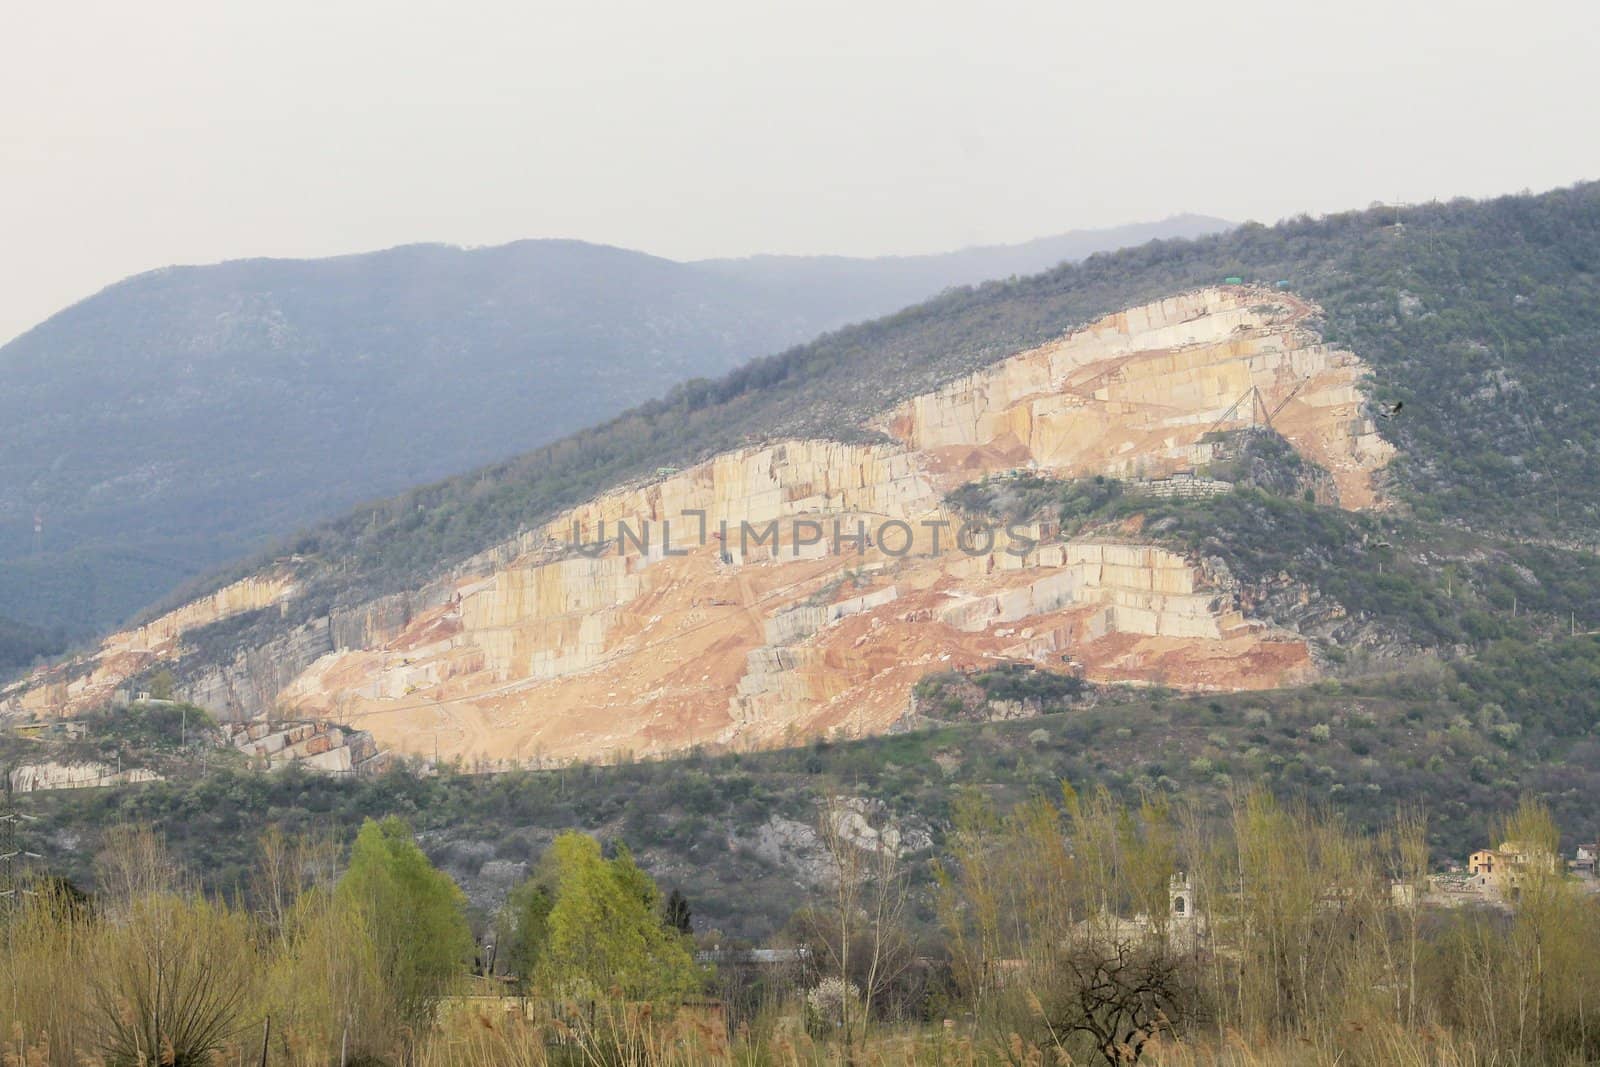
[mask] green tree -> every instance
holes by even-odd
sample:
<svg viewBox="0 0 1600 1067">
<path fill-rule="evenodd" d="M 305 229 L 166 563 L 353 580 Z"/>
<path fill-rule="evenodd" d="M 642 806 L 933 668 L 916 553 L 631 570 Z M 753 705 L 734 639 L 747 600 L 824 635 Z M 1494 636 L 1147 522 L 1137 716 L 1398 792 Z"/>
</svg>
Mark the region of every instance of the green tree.
<svg viewBox="0 0 1600 1067">
<path fill-rule="evenodd" d="M 539 880 L 529 879 L 512 890 L 500 915 L 500 935 L 508 968 L 526 986 L 534 975 L 549 939 L 549 919 L 555 904 L 555 897 L 550 887 Z"/>
<path fill-rule="evenodd" d="M 686 896 L 675 887 L 668 896 L 665 907 L 665 922 L 668 927 L 686 935 L 692 934 L 692 912 Z"/>
<path fill-rule="evenodd" d="M 148 684 L 148 691 L 153 699 L 162 700 L 168 700 L 172 699 L 176 683 L 173 673 L 169 669 L 163 668 L 151 675 Z"/>
<path fill-rule="evenodd" d="M 580 997 L 602 997 L 616 991 L 629 1000 L 665 1000 L 689 995 L 702 985 L 702 976 L 695 965 L 686 938 L 662 924 L 659 891 L 624 849 L 611 862 L 604 859 L 597 841 L 576 831 L 556 838 L 547 860 L 556 884 L 555 903 L 548 916 L 548 938 L 538 960 L 537 974 L 542 985 L 552 991 Z"/>
<path fill-rule="evenodd" d="M 404 1015 L 416 1018 L 463 970 L 471 956 L 473 941 L 464 912 L 465 896 L 448 876 L 435 868 L 417 846 L 406 822 L 392 816 L 380 822 L 365 821 L 352 848 L 350 866 L 338 885 L 338 893 L 361 910 L 377 946 L 381 970 Z"/>
</svg>

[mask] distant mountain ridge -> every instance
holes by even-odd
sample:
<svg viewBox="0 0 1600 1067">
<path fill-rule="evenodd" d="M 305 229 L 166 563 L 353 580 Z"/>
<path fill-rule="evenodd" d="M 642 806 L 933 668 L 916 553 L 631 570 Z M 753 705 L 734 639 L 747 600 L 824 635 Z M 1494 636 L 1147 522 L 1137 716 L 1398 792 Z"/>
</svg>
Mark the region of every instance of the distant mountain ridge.
<svg viewBox="0 0 1600 1067">
<path fill-rule="evenodd" d="M 1233 224 L 1211 216 L 1182 213 L 1160 221 L 1100 229 L 1079 230 L 1012 245 L 975 246 L 947 253 L 869 258 L 773 255 L 699 261 L 695 266 L 759 284 L 781 286 L 801 299 L 814 301 L 813 315 L 837 307 L 851 321 L 876 317 L 888 311 L 911 305 L 950 287 L 1037 273 L 1064 262 L 1078 261 L 1095 254 L 1165 239 L 1202 237 L 1231 229 Z"/>
<path fill-rule="evenodd" d="M 1022 245 L 900 258 L 776 257 L 684 263 L 580 241 L 532 240 L 479 250 L 423 244 L 319 260 L 238 260 L 210 266 L 165 268 L 129 278 L 59 313 L 0 349 L 0 604 L 1 615 L 82 635 L 120 621 L 187 578 L 350 505 L 533 448 L 642 403 L 691 378 L 711 376 L 860 319 L 876 317 L 949 288 L 1159 237 L 1192 236 L 1228 228 L 1223 220 L 1183 215 L 1164 222 L 1070 234 Z"/>
<path fill-rule="evenodd" d="M 396 700 L 410 714 L 444 691 L 456 708 L 467 676 L 492 679 L 482 738 L 501 702 L 534 696 L 531 684 L 587 678 L 607 634 L 650 642 L 652 668 L 692 671 L 649 692 L 684 701 L 702 732 L 772 727 L 768 696 L 796 715 L 854 713 L 856 706 L 807 703 L 852 667 L 915 666 L 940 650 L 874 642 L 901 623 L 915 623 L 912 645 L 936 631 L 958 644 L 981 630 L 997 644 L 977 652 L 1051 664 L 1108 634 L 1182 637 L 1253 654 L 1258 640 L 1223 610 L 1294 633 L 1303 653 L 1289 670 L 1429 649 L 1464 655 L 1484 641 L 1598 628 L 1600 393 L 1593 374 L 1600 345 L 1600 182 L 1548 193 L 1245 225 L 1221 236 L 1150 243 L 1023 278 L 956 289 L 894 314 L 675 388 L 664 398 L 520 456 L 362 506 L 197 582 L 139 629 L 108 637 L 97 656 L 8 689 L 13 712 L 53 715 L 158 662 L 170 662 L 182 696 L 235 718 L 327 697 L 342 716 L 350 699 Z M 741 614 L 739 604 L 785 609 L 763 560 L 746 586 L 742 545 L 639 574 L 609 559 L 603 574 L 561 554 L 570 515 L 593 531 L 599 518 L 770 509 L 921 516 L 956 507 L 1126 538 L 1142 529 L 1141 559 L 1066 581 L 1074 596 L 1094 589 L 1129 610 L 1069 633 L 1058 589 L 996 564 L 963 579 L 957 603 L 914 601 L 942 581 L 877 559 L 837 587 L 820 569 L 798 574 L 801 614 Z M 992 500 L 974 476 L 1038 468 L 1138 481 L 1186 468 L 1236 487 L 1164 514 L 1138 489 L 1126 499 L 1104 483 L 1011 478 Z M 665 599 L 628 613 L 642 575 L 666 578 L 693 640 L 706 640 L 737 699 L 707 697 L 710 674 L 691 657 L 662 653 Z M 633 708 L 621 685 L 531 708 L 540 729 L 556 719 Z M 1112 650 L 1096 669 L 1191 685 L 1196 675 Z M 1263 418 L 1280 437 L 1220 459 L 1213 430 L 1259 431 Z M 846 617 L 837 658 L 809 635 L 803 656 L 782 643 Z M 624 730 L 580 736 L 590 748 L 638 751 L 639 737 Z M 1091 567 L 1098 544 L 1062 542 L 1077 555 L 1040 566 Z M 1223 687 L 1277 685 L 1271 667 L 1244 669 Z M 903 705 L 905 679 L 871 694 L 884 715 Z M 690 735 L 670 728 L 644 739 L 670 748 Z M 705 582 L 678 581 L 676 567 L 705 564 Z M 1351 520 L 1329 502 L 1380 508 Z M 1160 590 L 1165 605 L 1144 605 L 1135 589 Z M 495 755 L 471 736 L 456 750 Z M 740 629 L 731 645 L 712 623 Z"/>
</svg>

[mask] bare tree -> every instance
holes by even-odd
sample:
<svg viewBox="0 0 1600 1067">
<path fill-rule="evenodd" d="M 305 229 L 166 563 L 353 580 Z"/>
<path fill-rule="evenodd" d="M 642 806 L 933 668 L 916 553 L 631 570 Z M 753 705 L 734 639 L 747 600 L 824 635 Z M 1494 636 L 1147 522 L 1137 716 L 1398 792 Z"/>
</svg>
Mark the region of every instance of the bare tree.
<svg viewBox="0 0 1600 1067">
<path fill-rule="evenodd" d="M 1417 1010 L 1417 967 L 1420 942 L 1420 900 L 1426 890 L 1429 855 L 1426 815 L 1419 809 L 1398 811 L 1393 831 L 1391 855 L 1391 903 L 1398 908 L 1403 940 L 1399 950 L 1404 954 L 1404 983 L 1395 983 L 1396 1015 L 1407 1027 L 1415 1025 Z M 1400 974 L 1401 963 L 1391 961 L 1390 973 Z M 1405 999 L 1400 1003 L 1402 991 Z"/>
<path fill-rule="evenodd" d="M 824 958 L 823 962 L 847 984 L 841 1007 L 840 1029 L 848 1060 L 859 1035 L 864 1035 L 875 1000 L 909 967 L 913 957 L 901 924 L 909 890 L 901 858 L 902 834 L 892 821 L 884 818 L 875 827 L 848 798 L 832 797 L 823 804 L 818 823 L 818 838 L 830 860 L 833 877 L 827 906 L 803 911 L 801 919 Z M 856 1005 L 847 985 L 859 977 L 862 1002 Z"/>
<path fill-rule="evenodd" d="M 1177 1034 L 1176 1022 L 1194 1001 L 1192 976 L 1188 961 L 1154 938 L 1105 938 L 1088 934 L 1076 938 L 1055 960 L 1049 1002 L 1031 994 L 1030 1005 L 1047 1027 L 1058 1048 L 1065 1051 L 1069 1034 L 1085 1034 L 1108 1065 L 1137 1062 L 1154 1037 Z"/>
<path fill-rule="evenodd" d="M 865 967 L 863 976 L 864 1018 L 870 1019 L 873 1008 L 890 986 L 906 972 L 914 959 L 902 921 L 908 897 L 908 881 L 902 858 L 902 835 L 897 827 L 886 820 L 878 829 L 877 848 L 868 861 L 870 883 L 866 892 L 866 908 L 869 919 L 864 957 Z"/>
<path fill-rule="evenodd" d="M 271 931 L 282 931 L 287 927 L 291 910 L 307 889 L 314 884 L 330 884 L 337 865 L 338 846 L 331 836 L 287 836 L 276 826 L 272 826 L 260 837 L 260 856 L 251 886 L 256 905 Z"/>
<path fill-rule="evenodd" d="M 303 873 L 299 870 L 297 850 L 277 826 L 272 826 L 260 837 L 260 858 L 256 873 L 254 890 L 257 903 L 269 928 L 275 932 L 284 929 L 292 902 L 298 897 Z"/>
<path fill-rule="evenodd" d="M 106 830 L 101 851 L 96 856 L 96 881 L 101 909 L 113 916 L 125 915 L 136 902 L 150 896 L 177 889 L 181 876 L 163 838 L 147 827 L 120 825 Z"/>
</svg>

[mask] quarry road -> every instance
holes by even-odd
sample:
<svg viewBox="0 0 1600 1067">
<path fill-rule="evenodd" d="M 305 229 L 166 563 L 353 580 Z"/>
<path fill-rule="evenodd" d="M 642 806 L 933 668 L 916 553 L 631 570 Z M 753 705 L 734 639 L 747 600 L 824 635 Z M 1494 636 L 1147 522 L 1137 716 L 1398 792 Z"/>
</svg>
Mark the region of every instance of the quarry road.
<svg viewBox="0 0 1600 1067">
<path fill-rule="evenodd" d="M 737 573 L 737 580 L 740 596 L 740 603 L 751 622 L 757 638 L 764 643 L 765 639 L 765 630 L 764 621 L 757 608 L 760 599 L 751 586 L 748 574 L 741 567 Z"/>
</svg>

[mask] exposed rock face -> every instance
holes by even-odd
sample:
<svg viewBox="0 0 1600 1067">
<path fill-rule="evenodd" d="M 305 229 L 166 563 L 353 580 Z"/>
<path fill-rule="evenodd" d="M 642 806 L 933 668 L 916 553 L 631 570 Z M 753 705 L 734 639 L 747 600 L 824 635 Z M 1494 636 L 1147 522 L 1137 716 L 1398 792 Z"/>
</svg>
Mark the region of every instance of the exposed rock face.
<svg viewBox="0 0 1600 1067">
<path fill-rule="evenodd" d="M 369 733 L 319 721 L 283 723 L 260 722 L 230 724 L 226 729 L 229 742 L 236 748 L 250 756 L 264 769 L 273 769 L 293 763 L 312 770 L 341 775 L 364 775 L 378 772 L 386 762 Z"/>
<path fill-rule="evenodd" d="M 239 721 L 265 716 L 275 708 L 278 694 L 318 658 L 334 651 L 334 620 L 325 616 L 313 620 L 264 645 L 240 651 L 231 662 L 207 665 L 192 677 L 185 690 L 186 699 L 210 710 L 222 720 Z"/>
<path fill-rule="evenodd" d="M 1233 288 L 1204 290 L 1119 314 L 896 408 L 881 420 L 890 444 L 791 439 L 723 454 L 694 468 L 609 492 L 467 562 L 407 598 L 389 598 L 311 626 L 200 675 L 188 696 L 227 715 L 252 714 L 274 703 L 296 717 L 357 723 L 387 749 L 517 763 L 669 752 L 697 744 L 769 746 L 824 732 L 881 732 L 905 714 L 911 687 L 923 674 L 1016 659 L 1101 680 L 1222 689 L 1280 686 L 1315 672 L 1305 641 L 1244 617 L 1195 564 L 1157 546 L 1109 541 L 1054 542 L 1040 530 L 970 531 L 941 503 L 946 490 L 983 474 L 1024 466 L 1062 474 L 1166 474 L 1207 461 L 1210 432 L 1268 419 L 1300 452 L 1332 471 L 1346 507 L 1376 504 L 1372 478 L 1389 453 L 1359 409 L 1357 358 L 1320 344 L 1303 322 L 1315 309 L 1285 294 Z M 76 707 L 38 684 L 10 699 L 29 712 Z"/>
<path fill-rule="evenodd" d="M 116 633 L 105 639 L 96 653 L 64 669 L 42 670 L 0 691 L 0 712 L 30 714 L 35 716 L 72 714 L 106 704 L 120 684 L 151 666 L 179 658 L 183 634 L 243 613 L 269 607 L 287 600 L 297 588 L 291 572 L 281 569 L 240 580 L 131 630 Z"/>
<path fill-rule="evenodd" d="M 933 839 L 926 827 L 918 825 L 902 825 L 894 821 L 881 801 L 855 796 L 835 797 L 834 806 L 830 809 L 834 830 L 838 837 L 867 852 L 891 852 L 898 857 L 933 847 Z"/>
<path fill-rule="evenodd" d="M 1212 456 L 1205 434 L 1269 421 L 1299 452 L 1334 474 L 1345 507 L 1370 507 L 1377 502 L 1370 476 L 1390 460 L 1392 448 L 1361 413 L 1357 383 L 1365 368 L 1353 354 L 1325 345 L 1303 324 L 1317 309 L 1288 294 L 1234 288 L 1200 290 L 1110 316 L 1062 339 L 1024 353 L 900 406 L 886 419 L 886 429 L 915 448 L 932 455 L 940 471 L 961 473 L 1032 464 L 1071 475 L 1106 474 L 1122 477 L 1156 477 L 1207 462 Z"/>
<path fill-rule="evenodd" d="M 121 770 L 103 763 L 92 761 L 66 763 L 47 761 L 19 765 L 10 771 L 9 782 L 11 791 L 19 793 L 46 790 L 92 788 L 160 780 L 156 772 L 143 768 L 130 768 Z"/>
</svg>

